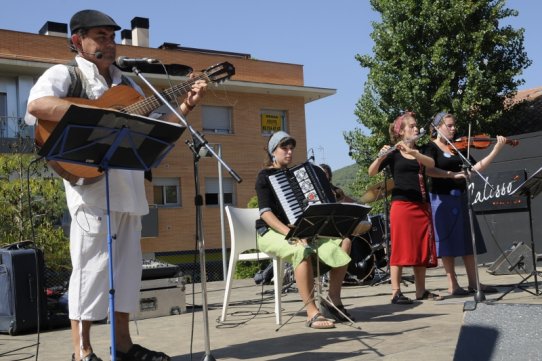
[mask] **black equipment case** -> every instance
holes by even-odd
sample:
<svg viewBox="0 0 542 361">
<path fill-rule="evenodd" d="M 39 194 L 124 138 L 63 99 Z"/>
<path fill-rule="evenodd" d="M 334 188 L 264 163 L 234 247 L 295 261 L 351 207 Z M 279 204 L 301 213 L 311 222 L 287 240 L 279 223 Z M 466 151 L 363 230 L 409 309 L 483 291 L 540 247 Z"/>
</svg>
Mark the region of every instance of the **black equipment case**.
<svg viewBox="0 0 542 361">
<path fill-rule="evenodd" d="M 43 254 L 39 249 L 31 248 L 32 242 L 23 242 L 0 249 L 0 332 L 6 332 L 12 335 L 37 329 L 38 319 L 40 326 L 46 325 L 46 307 L 47 303 L 43 286 L 44 265 Z"/>
</svg>

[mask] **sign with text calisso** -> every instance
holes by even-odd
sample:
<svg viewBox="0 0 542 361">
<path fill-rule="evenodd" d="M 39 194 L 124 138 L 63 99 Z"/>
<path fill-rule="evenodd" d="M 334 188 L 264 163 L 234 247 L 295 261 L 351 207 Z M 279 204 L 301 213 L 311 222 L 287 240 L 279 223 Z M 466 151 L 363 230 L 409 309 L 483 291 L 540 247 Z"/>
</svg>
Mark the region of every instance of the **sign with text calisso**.
<svg viewBox="0 0 542 361">
<path fill-rule="evenodd" d="M 487 185 L 477 174 L 471 173 L 472 181 L 469 188 L 472 204 L 474 212 L 488 212 L 521 209 L 526 209 L 528 206 L 526 197 L 515 194 L 511 194 L 515 189 L 525 181 L 526 177 L 525 170 L 514 170 L 489 173 L 482 174 L 487 178 L 488 183 Z"/>
</svg>

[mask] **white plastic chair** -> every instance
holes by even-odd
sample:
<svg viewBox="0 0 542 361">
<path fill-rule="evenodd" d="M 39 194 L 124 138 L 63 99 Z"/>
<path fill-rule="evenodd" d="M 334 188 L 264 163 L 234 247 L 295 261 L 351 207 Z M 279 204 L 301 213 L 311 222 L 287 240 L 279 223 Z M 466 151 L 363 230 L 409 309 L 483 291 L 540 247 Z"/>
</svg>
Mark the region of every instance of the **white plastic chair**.
<svg viewBox="0 0 542 361">
<path fill-rule="evenodd" d="M 269 259 L 273 260 L 275 308 L 276 323 L 281 325 L 281 304 L 282 282 L 282 262 L 278 257 L 274 257 L 262 252 L 250 253 L 241 253 L 248 250 L 257 250 L 255 222 L 259 217 L 259 210 L 256 208 L 239 208 L 227 206 L 225 208 L 228 219 L 229 227 L 230 231 L 231 247 L 230 257 L 225 289 L 225 293 L 222 310 L 221 321 L 224 322 L 226 318 L 233 278 L 235 272 L 237 261 L 253 261 Z"/>
</svg>

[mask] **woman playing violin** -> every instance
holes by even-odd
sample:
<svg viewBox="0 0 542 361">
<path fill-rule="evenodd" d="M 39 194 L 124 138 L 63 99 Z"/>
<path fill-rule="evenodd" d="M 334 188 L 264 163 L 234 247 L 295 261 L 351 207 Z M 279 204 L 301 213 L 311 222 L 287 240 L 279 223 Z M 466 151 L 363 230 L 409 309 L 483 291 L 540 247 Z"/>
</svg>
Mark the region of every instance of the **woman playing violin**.
<svg viewBox="0 0 542 361">
<path fill-rule="evenodd" d="M 441 112 L 436 115 L 431 124 L 433 139 L 424 149 L 424 153 L 435 160 L 435 167 L 427 170 L 427 174 L 432 178 L 430 189 L 430 196 L 438 257 L 441 257 L 448 281 L 448 291 L 450 295 L 459 296 L 467 295 L 476 291 L 476 273 L 468 215 L 465 175 L 462 169 L 462 161 L 459 155 L 452 152 L 446 139 L 453 141 L 457 131 L 455 118 L 452 114 Z M 498 136 L 491 152 L 478 162 L 471 158 L 470 160 L 474 169 L 480 172 L 486 169 L 507 142 L 506 137 Z M 465 266 L 468 279 L 468 289 L 466 290 L 459 285 L 455 271 L 455 257 L 462 257 Z M 476 246 L 477 254 L 485 253 L 486 249 L 475 217 Z M 482 291 L 490 293 L 498 291 L 495 287 L 481 285 Z"/>
</svg>

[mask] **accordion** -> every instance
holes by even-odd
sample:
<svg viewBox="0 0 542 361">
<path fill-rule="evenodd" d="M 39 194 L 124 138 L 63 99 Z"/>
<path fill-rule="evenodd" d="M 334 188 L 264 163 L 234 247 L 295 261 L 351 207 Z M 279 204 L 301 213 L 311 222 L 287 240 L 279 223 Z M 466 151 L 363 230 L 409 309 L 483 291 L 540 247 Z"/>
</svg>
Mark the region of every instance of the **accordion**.
<svg viewBox="0 0 542 361">
<path fill-rule="evenodd" d="M 276 172 L 268 177 L 272 189 L 290 224 L 295 224 L 297 220 L 303 213 L 306 207 L 311 204 L 330 203 L 335 201 L 331 186 L 323 170 L 309 162 L 306 162 L 294 167 Z"/>
</svg>

